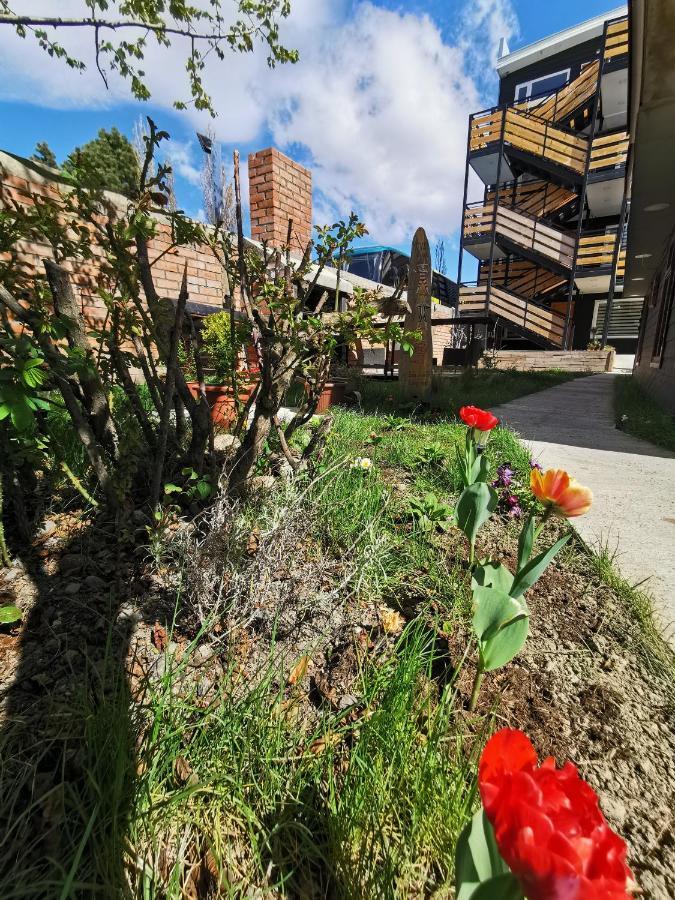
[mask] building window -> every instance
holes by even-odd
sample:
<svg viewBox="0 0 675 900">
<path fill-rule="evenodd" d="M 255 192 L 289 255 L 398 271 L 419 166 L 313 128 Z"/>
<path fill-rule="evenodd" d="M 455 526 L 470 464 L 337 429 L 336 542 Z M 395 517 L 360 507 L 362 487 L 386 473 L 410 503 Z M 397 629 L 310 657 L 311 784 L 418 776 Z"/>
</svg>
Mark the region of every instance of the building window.
<svg viewBox="0 0 675 900">
<path fill-rule="evenodd" d="M 538 98 L 551 93 L 557 90 L 565 85 L 569 79 L 570 75 L 570 68 L 564 70 L 540 77 L 517 85 L 515 93 L 515 101 L 524 101 L 533 98 Z"/>
</svg>

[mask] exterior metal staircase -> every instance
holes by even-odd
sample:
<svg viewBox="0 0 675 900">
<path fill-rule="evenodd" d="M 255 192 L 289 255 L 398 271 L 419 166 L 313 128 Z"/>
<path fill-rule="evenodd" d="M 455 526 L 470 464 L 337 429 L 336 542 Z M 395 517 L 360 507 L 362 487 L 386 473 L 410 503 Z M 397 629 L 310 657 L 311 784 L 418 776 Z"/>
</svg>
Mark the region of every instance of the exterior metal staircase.
<svg viewBox="0 0 675 900">
<path fill-rule="evenodd" d="M 575 293 L 592 290 L 592 285 L 611 271 L 612 285 L 622 274 L 624 262 L 617 229 L 584 230 L 589 178 L 611 179 L 626 166 L 629 139 L 625 131 L 599 132 L 601 78 L 609 62 L 624 59 L 627 51 L 627 22 L 607 22 L 600 56 L 584 66 L 578 76 L 553 93 L 485 110 L 470 116 L 467 159 L 486 186 L 483 201 L 467 204 L 465 195 L 461 246 L 479 260 L 477 282 L 460 284 L 459 309 L 460 316 L 489 317 L 541 345 L 562 348 L 570 346 Z"/>
</svg>

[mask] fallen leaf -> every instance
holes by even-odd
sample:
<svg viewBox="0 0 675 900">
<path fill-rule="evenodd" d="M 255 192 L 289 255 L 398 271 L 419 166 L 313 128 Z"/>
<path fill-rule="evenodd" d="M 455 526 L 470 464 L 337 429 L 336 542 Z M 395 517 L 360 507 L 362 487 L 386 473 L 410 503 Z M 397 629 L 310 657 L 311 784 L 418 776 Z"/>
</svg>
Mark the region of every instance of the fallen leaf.
<svg viewBox="0 0 675 900">
<path fill-rule="evenodd" d="M 166 648 L 168 643 L 167 634 L 165 628 L 156 622 L 152 629 L 151 636 L 151 640 L 153 645 L 159 652 L 163 652 Z"/>
<path fill-rule="evenodd" d="M 306 675 L 311 659 L 308 655 L 303 655 L 293 668 L 289 676 L 288 681 L 290 685 L 294 685 L 302 680 Z"/>
<path fill-rule="evenodd" d="M 177 782 L 182 785 L 193 785 L 197 783 L 198 779 L 188 761 L 182 756 L 177 756 L 173 765 L 173 771 Z"/>
<path fill-rule="evenodd" d="M 260 540 L 260 529 L 256 527 L 250 533 L 247 542 L 247 555 L 252 556 L 258 552 Z"/>
<path fill-rule="evenodd" d="M 326 734 L 312 742 L 309 746 L 309 751 L 314 754 L 318 755 L 324 752 L 328 749 L 337 745 L 340 741 L 340 735 L 333 732 L 327 732 Z"/>
<path fill-rule="evenodd" d="M 381 607 L 379 610 L 379 616 L 381 625 L 384 631 L 389 634 L 396 634 L 400 633 L 405 625 L 405 620 L 401 614 L 388 607 Z"/>
</svg>

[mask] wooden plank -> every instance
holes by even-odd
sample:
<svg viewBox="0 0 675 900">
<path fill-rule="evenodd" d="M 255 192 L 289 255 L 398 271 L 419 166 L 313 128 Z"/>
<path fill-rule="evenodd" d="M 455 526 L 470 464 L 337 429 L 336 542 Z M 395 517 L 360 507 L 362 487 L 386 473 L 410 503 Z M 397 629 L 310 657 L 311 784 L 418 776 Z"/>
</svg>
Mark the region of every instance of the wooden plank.
<svg viewBox="0 0 675 900">
<path fill-rule="evenodd" d="M 611 23 L 607 26 L 607 34 L 610 35 L 621 32 L 628 33 L 628 21 L 627 17 L 622 19 L 615 22 Z"/>
<path fill-rule="evenodd" d="M 618 132 L 606 135 L 599 136 L 593 139 L 593 148 L 607 144 L 609 144 L 619 140 L 628 139 L 627 132 Z"/>
</svg>

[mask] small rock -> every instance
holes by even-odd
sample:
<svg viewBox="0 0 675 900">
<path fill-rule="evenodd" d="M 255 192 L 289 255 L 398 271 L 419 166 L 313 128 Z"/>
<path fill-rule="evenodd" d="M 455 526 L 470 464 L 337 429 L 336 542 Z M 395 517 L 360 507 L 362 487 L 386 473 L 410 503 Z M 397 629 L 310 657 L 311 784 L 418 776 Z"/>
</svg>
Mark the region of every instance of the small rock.
<svg viewBox="0 0 675 900">
<path fill-rule="evenodd" d="M 45 520 L 45 521 L 37 534 L 41 537 L 45 537 L 53 533 L 57 528 L 56 523 L 52 520 Z"/>
<path fill-rule="evenodd" d="M 23 574 L 22 570 L 15 566 L 9 569 L 4 571 L 3 576 L 3 583 L 8 584 L 19 578 Z"/>
<path fill-rule="evenodd" d="M 158 679 L 163 677 L 169 669 L 169 662 L 165 653 L 161 653 L 154 659 L 149 668 L 148 674 L 152 678 Z"/>
<path fill-rule="evenodd" d="M 627 809 L 625 803 L 617 797 L 613 797 L 607 794 L 602 799 L 602 806 L 603 810 L 610 820 L 614 822 L 618 828 L 622 828 L 627 816 Z"/>
<path fill-rule="evenodd" d="M 249 490 L 252 492 L 263 492 L 268 491 L 274 488 L 276 484 L 276 480 L 274 476 L 266 475 L 256 476 L 250 479 Z"/>
<path fill-rule="evenodd" d="M 76 595 L 80 592 L 81 588 L 81 584 L 78 582 L 71 582 L 64 588 L 64 593 L 70 596 Z"/>
<path fill-rule="evenodd" d="M 219 452 L 232 451 L 236 450 L 241 444 L 240 440 L 234 435 L 227 433 L 216 434 L 214 438 L 214 450 Z"/>
<path fill-rule="evenodd" d="M 207 677 L 202 677 L 197 685 L 196 692 L 198 697 L 202 697 L 206 696 L 213 686 L 214 683 L 213 680 Z"/>
<path fill-rule="evenodd" d="M 344 710 L 352 706 L 355 706 L 358 702 L 358 698 L 351 694 L 346 694 L 341 697 L 338 704 L 338 707 L 340 710 Z"/>
<path fill-rule="evenodd" d="M 59 570 L 61 575 L 67 577 L 68 575 L 72 575 L 80 571 L 83 566 L 83 557 L 79 554 L 66 554 L 61 557 L 59 565 Z"/>
<path fill-rule="evenodd" d="M 190 665 L 197 667 L 203 665 L 212 659 L 216 655 L 216 651 L 213 648 L 206 645 L 201 645 L 194 652 L 190 661 Z"/>
<path fill-rule="evenodd" d="M 93 592 L 99 592 L 107 590 L 109 586 L 109 584 L 101 578 L 95 575 L 89 575 L 84 580 L 83 584 L 86 589 Z"/>
</svg>

